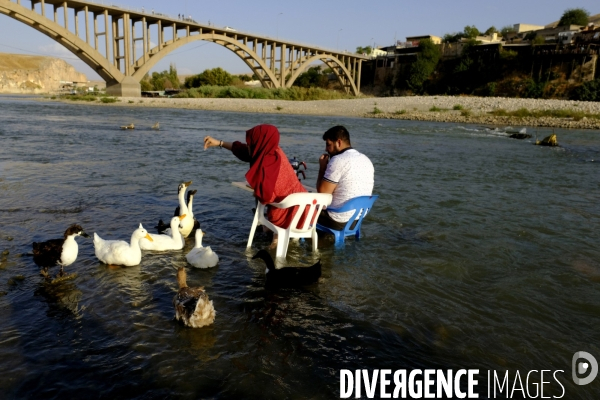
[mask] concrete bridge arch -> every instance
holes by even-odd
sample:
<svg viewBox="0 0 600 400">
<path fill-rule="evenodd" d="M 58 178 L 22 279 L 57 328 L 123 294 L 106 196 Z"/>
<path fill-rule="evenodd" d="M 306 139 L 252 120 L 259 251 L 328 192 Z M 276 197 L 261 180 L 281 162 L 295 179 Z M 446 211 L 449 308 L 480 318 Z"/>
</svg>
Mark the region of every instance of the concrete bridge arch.
<svg viewBox="0 0 600 400">
<path fill-rule="evenodd" d="M 107 93 L 119 96 L 140 96 L 140 81 L 160 59 L 173 51 L 194 41 L 203 40 L 213 42 L 226 48 L 242 59 L 259 79 L 264 87 L 271 88 L 290 87 L 300 74 L 316 61 L 321 60 L 332 69 L 347 92 L 358 95 L 360 91 L 361 62 L 368 58 L 361 55 L 334 51 L 242 32 L 200 24 L 193 20 L 177 18 L 158 13 L 127 9 L 79 0 L 0 0 L 0 12 L 43 33 L 64 46 L 99 74 L 107 83 Z M 151 47 L 151 28 L 155 30 L 154 41 L 158 45 Z M 172 38 L 165 41 L 165 29 L 172 31 Z M 136 46 L 140 41 L 142 45 L 141 55 L 137 55 Z M 58 16 L 61 8 L 62 26 Z M 73 16 L 73 21 L 69 25 L 69 16 Z M 99 16 L 103 22 L 103 27 L 99 25 Z M 74 32 L 68 28 L 71 24 L 74 28 Z M 141 28 L 141 36 L 136 29 Z M 99 50 L 104 46 L 104 54 Z M 99 37 L 104 39 L 101 45 Z M 79 31 L 82 24 L 84 31 Z"/>
</svg>

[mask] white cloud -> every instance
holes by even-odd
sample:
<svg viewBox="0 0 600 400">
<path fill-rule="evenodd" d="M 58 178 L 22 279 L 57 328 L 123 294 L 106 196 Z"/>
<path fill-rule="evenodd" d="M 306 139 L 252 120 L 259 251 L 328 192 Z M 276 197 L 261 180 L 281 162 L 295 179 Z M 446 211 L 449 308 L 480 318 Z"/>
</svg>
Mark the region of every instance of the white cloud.
<svg viewBox="0 0 600 400">
<path fill-rule="evenodd" d="M 76 56 L 59 43 L 55 42 L 46 45 L 38 46 L 38 49 L 41 53 L 54 56 L 61 57 L 67 57 L 76 58 Z"/>
</svg>

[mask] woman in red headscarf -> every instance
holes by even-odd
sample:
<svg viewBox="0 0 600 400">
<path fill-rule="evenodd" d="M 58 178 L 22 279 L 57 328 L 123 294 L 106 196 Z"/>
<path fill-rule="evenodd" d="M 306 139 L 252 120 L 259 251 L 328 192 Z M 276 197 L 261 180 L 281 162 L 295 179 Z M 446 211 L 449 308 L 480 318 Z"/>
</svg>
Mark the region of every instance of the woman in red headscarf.
<svg viewBox="0 0 600 400">
<path fill-rule="evenodd" d="M 284 152 L 279 146 L 280 133 L 274 125 L 263 124 L 254 127 L 246 132 L 246 144 L 237 141 L 230 143 L 207 136 L 204 140 L 204 148 L 219 146 L 232 151 L 237 158 L 250 163 L 250 168 L 246 174 L 246 180 L 254 190 L 255 197 L 263 204 L 279 202 L 292 193 L 306 192 L 296 175 Z M 289 226 L 297 208 L 283 209 L 267 207 L 267 217 L 270 222 L 285 229 Z"/>
</svg>

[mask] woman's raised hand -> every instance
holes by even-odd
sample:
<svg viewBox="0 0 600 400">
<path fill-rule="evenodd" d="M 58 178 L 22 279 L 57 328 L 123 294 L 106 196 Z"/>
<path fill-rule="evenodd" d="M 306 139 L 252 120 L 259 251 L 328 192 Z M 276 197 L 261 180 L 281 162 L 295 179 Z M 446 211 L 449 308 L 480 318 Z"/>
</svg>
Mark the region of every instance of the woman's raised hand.
<svg viewBox="0 0 600 400">
<path fill-rule="evenodd" d="M 204 150 L 205 150 L 210 147 L 212 147 L 219 146 L 219 145 L 221 142 L 220 141 L 215 139 L 210 136 L 206 136 L 204 139 Z"/>
</svg>

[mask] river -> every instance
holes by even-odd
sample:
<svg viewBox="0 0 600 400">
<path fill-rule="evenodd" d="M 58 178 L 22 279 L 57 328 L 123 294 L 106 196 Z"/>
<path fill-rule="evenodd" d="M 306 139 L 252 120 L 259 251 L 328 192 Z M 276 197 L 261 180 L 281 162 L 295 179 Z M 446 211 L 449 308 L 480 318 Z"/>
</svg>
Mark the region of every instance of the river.
<svg viewBox="0 0 600 400">
<path fill-rule="evenodd" d="M 533 139 L 513 140 L 501 130 L 481 126 L 407 121 L 82 105 L 0 96 L 0 110 L 0 276 L 0 398 L 38 398 L 208 398 L 321 399 L 340 398 L 340 369 L 479 369 L 479 397 L 487 397 L 486 371 L 509 372 L 511 387 L 517 370 L 523 377 L 530 370 L 562 370 L 556 376 L 533 374 L 528 383 L 546 381 L 544 396 L 565 394 L 567 399 L 593 399 L 600 393 L 600 377 L 586 387 L 573 384 L 570 361 L 576 351 L 586 351 L 600 359 L 600 135 L 592 131 L 556 130 L 560 148 L 533 146 Z M 269 242 L 260 236 L 248 252 L 245 246 L 253 215 L 251 195 L 230 185 L 243 179 L 248 166 L 218 147 L 203 152 L 202 139 L 207 134 L 226 141 L 243 140 L 245 130 L 260 123 L 275 124 L 281 131 L 281 146 L 288 156 L 307 161 L 307 185 L 315 186 L 319 156 L 324 150 L 323 131 L 340 123 L 349 129 L 353 146 L 370 157 L 375 167 L 375 193 L 380 196 L 363 225 L 364 237 L 337 250 L 329 238 L 320 239 L 318 254 L 312 254 L 310 242 L 290 244 L 287 263 L 306 266 L 321 258 L 324 272 L 320 283 L 299 289 L 265 289 L 264 263 L 250 257 Z M 187 266 L 189 285 L 204 286 L 218 313 L 213 326 L 189 329 L 176 322 L 171 300 L 176 291 L 175 268 L 186 265 L 185 254 L 195 245 L 190 237 L 183 251 L 144 253 L 140 266 L 112 270 L 96 259 L 91 239 L 78 238 L 80 256 L 66 271 L 78 277 L 58 284 L 45 283 L 31 257 L 31 243 L 59 237 L 72 222 L 107 239 L 128 239 L 140 222 L 152 232 L 158 219 L 168 220 L 177 204 L 177 185 L 190 179 L 197 190 L 193 211 L 207 233 L 203 241 L 220 255 L 219 266 L 203 271 Z M 120 130 L 118 126 L 134 123 L 136 130 Z M 539 128 L 537 136 L 545 137 L 553 131 Z M 162 130 L 149 129 L 158 120 Z"/>
</svg>

